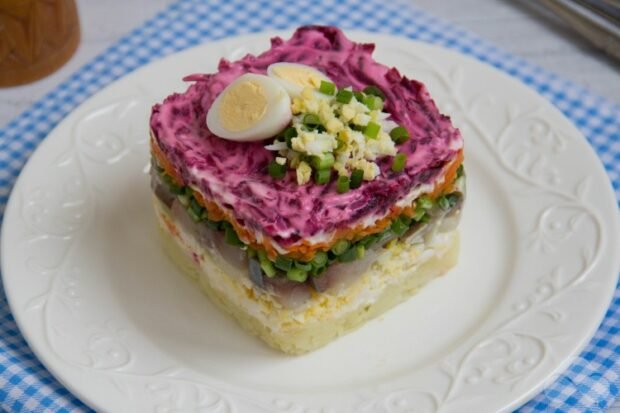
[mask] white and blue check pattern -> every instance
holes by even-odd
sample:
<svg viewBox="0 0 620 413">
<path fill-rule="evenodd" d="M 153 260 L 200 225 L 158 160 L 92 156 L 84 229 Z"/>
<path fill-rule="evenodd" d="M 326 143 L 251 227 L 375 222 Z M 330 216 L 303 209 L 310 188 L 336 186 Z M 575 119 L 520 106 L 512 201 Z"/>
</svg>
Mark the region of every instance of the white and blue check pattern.
<svg viewBox="0 0 620 413">
<path fill-rule="evenodd" d="M 155 59 L 205 41 L 252 32 L 282 29 L 311 23 L 337 25 L 345 29 L 357 29 L 394 34 L 445 46 L 475 57 L 504 71 L 526 83 L 548 99 L 579 127 L 599 155 L 611 179 L 616 195 L 620 200 L 620 106 L 593 95 L 583 88 L 560 78 L 517 57 L 509 55 L 475 36 L 402 3 L 371 0 L 256 1 L 234 0 L 219 1 L 181 0 L 131 33 L 77 72 L 0 131 L 0 215 L 4 210 L 12 187 L 18 174 L 31 153 L 58 122 L 85 99 L 119 77 Z M 618 393 L 620 384 L 620 287 L 618 287 L 605 319 L 591 342 L 565 373 L 546 389 L 520 408 L 519 412 L 590 412 L 603 411 L 612 404 Z M 81 412 L 90 410 L 53 378 L 32 353 L 20 333 L 9 310 L 4 291 L 0 285 L 0 409 L 12 412 Z"/>
</svg>

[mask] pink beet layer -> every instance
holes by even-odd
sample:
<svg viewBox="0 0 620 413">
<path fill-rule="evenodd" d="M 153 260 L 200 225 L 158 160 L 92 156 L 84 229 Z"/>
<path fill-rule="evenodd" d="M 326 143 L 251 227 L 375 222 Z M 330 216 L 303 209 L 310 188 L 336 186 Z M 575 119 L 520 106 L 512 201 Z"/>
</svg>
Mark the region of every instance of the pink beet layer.
<svg viewBox="0 0 620 413">
<path fill-rule="evenodd" d="M 192 75 L 184 79 L 194 82 L 185 93 L 172 95 L 153 107 L 150 123 L 153 136 L 167 158 L 182 176 L 186 184 L 199 188 L 203 195 L 229 210 L 245 228 L 271 237 L 285 247 L 305 238 L 344 227 L 351 227 L 368 215 L 381 215 L 418 185 L 434 181 L 445 165 L 455 158 L 462 147 L 462 137 L 448 117 L 440 114 L 424 85 L 400 75 L 397 69 L 388 67 L 374 61 L 372 57 L 374 45 L 351 42 L 339 29 L 332 27 L 308 26 L 299 28 L 287 42 L 278 37 L 271 39 L 272 48 L 258 56 L 248 55 L 236 62 L 220 61 L 217 73 Z M 268 66 L 276 62 L 294 62 L 313 66 L 326 74 L 340 88 L 351 86 L 358 91 L 371 84 L 378 86 L 386 96 L 385 109 L 395 121 L 408 129 L 412 138 L 398 148 L 408 156 L 404 172 L 394 174 L 391 169 L 392 156 L 379 159 L 381 175 L 357 189 L 342 194 L 336 193 L 335 184 L 317 185 L 312 182 L 302 186 L 297 185 L 294 171 L 290 171 L 283 180 L 275 180 L 267 173 L 267 166 L 275 154 L 263 148 L 269 141 L 247 143 L 227 141 L 212 134 L 205 124 L 206 113 L 219 93 L 238 76 L 248 72 L 265 74 Z"/>
</svg>

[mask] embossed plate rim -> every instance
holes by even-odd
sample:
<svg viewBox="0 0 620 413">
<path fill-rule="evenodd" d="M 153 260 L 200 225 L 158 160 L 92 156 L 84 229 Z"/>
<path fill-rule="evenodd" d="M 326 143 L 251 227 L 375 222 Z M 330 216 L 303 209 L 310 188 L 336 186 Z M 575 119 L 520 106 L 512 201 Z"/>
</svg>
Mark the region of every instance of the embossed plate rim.
<svg viewBox="0 0 620 413">
<path fill-rule="evenodd" d="M 447 53 L 455 59 L 462 59 L 470 64 L 485 65 L 468 57 L 436 47 L 402 38 L 378 34 L 374 34 L 352 31 L 348 34 L 353 38 L 377 42 L 380 50 L 385 45 L 402 45 L 402 47 L 411 47 L 423 50 L 439 49 L 443 53 Z M 65 376 L 62 371 L 52 368 L 56 363 L 46 361 L 45 346 L 35 337 L 33 332 L 29 331 L 30 326 L 23 324 L 20 311 L 13 311 L 18 324 L 24 335 L 37 355 L 64 384 L 80 397 L 89 402 L 88 392 L 82 391 L 82 384 L 65 380 Z M 244 44 L 266 43 L 265 40 L 275 33 L 262 33 L 228 39 L 205 45 L 181 52 L 185 56 L 199 53 L 211 47 L 215 48 L 220 47 L 224 50 L 226 45 L 238 46 Z M 59 125 L 41 145 L 37 149 L 37 153 L 53 148 L 58 139 L 53 137 L 58 135 L 59 128 L 73 119 L 72 115 L 80 112 L 81 108 L 87 107 L 100 99 L 100 94 L 113 87 L 125 79 L 120 79 L 86 101 Z M 594 332 L 607 306 L 599 305 L 598 311 L 600 316 L 596 321 L 588 323 L 588 331 L 584 331 L 578 344 L 572 354 L 583 347 Z M 506 400 L 502 408 L 514 407 L 543 385 L 542 381 L 526 392 L 521 392 L 518 398 L 513 398 Z M 6 224 L 2 231 L 2 251 L 3 257 L 7 257 L 10 249 L 10 234 L 7 235 Z M 15 186 L 18 189 L 21 185 L 22 177 L 31 174 L 37 158 L 36 152 L 33 156 L 34 162 L 29 162 L 23 170 Z M 6 275 L 11 271 L 6 271 L 8 259 L 2 259 L 5 286 L 10 286 L 15 279 L 14 275 Z M 127 76 L 136 79 L 146 71 L 153 70 L 161 62 L 155 62 Z M 497 75 L 501 75 L 504 82 L 515 87 L 524 87 L 505 74 L 494 69 Z M 13 217 L 16 201 L 12 195 L 5 217 Z M 570 362 L 570 357 L 562 359 L 549 373 L 550 374 L 564 367 Z M 7 288 L 7 295 L 11 306 L 15 310 L 11 288 Z M 613 289 L 607 291 L 608 295 L 604 301 L 608 302 L 613 293 Z M 594 152 L 581 136 L 582 141 L 589 149 L 591 158 Z M 596 158 L 599 176 L 602 170 L 600 162 Z M 615 280 L 616 275 L 608 280 L 609 284 Z M 164 59 L 168 61 L 174 59 L 176 55 Z M 383 400 L 386 404 L 388 400 L 386 396 Z M 609 190 L 611 198 L 614 194 Z M 276 34 L 283 34 L 281 31 Z"/>
</svg>

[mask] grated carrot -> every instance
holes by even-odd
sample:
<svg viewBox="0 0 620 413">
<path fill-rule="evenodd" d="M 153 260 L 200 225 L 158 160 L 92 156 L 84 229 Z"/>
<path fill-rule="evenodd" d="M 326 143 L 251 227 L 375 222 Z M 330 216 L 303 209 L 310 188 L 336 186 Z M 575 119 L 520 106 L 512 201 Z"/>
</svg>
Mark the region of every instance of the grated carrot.
<svg viewBox="0 0 620 413">
<path fill-rule="evenodd" d="M 350 241 L 356 241 L 366 236 L 381 232 L 387 228 L 395 218 L 402 214 L 412 217 L 415 210 L 415 202 L 410 206 L 402 208 L 392 207 L 386 216 L 378 220 L 374 225 L 367 227 L 358 226 L 350 228 L 337 229 L 330 241 L 311 244 L 304 240 L 286 248 L 287 250 L 286 256 L 295 260 L 310 261 L 319 250 L 329 251 L 336 242 L 342 239 Z M 215 202 L 208 200 L 199 192 L 192 190 L 196 201 L 207 210 L 209 219 L 216 221 L 225 220 L 231 223 L 240 239 L 253 248 L 265 250 L 273 261 L 279 254 L 269 238 L 263 235 L 262 243 L 258 241 L 255 235 L 239 224 L 235 217 L 229 212 L 221 209 Z M 463 163 L 463 151 L 461 150 L 453 161 L 447 166 L 442 183 L 436 185 L 432 192 L 426 194 L 433 200 L 445 193 L 449 193 L 452 189 L 458 167 Z M 168 175 L 172 177 L 177 185 L 184 185 L 180 172 L 174 169 L 171 163 L 166 159 L 165 155 L 153 137 L 151 137 L 151 154 Z"/>
</svg>

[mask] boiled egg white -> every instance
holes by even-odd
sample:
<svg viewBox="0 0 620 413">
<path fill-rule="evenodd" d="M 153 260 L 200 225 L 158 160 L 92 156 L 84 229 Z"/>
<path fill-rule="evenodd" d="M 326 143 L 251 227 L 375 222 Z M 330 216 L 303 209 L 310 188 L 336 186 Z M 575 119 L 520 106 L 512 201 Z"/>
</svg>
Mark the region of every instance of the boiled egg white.
<svg viewBox="0 0 620 413">
<path fill-rule="evenodd" d="M 208 112 L 206 120 L 207 126 L 212 133 L 224 139 L 235 141 L 259 141 L 276 135 L 288 125 L 292 117 L 290 96 L 281 84 L 268 76 L 248 73 L 241 76 L 228 85 L 215 100 Z"/>
<path fill-rule="evenodd" d="M 280 62 L 272 64 L 268 67 L 267 72 L 268 76 L 278 80 L 292 97 L 297 96 L 301 93 L 304 88 L 309 87 L 313 89 L 318 89 L 320 85 L 321 81 L 328 81 L 333 83 L 327 76 L 315 68 L 304 64 Z"/>
</svg>

